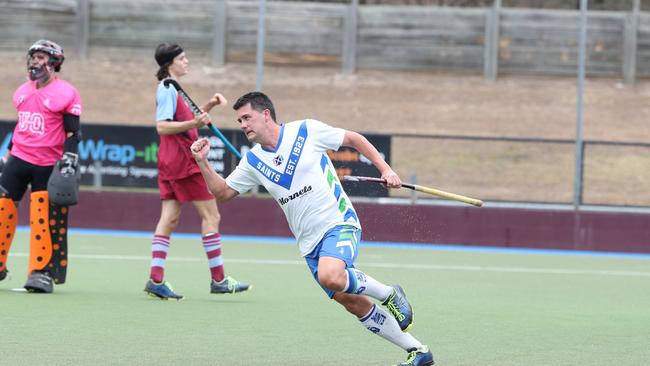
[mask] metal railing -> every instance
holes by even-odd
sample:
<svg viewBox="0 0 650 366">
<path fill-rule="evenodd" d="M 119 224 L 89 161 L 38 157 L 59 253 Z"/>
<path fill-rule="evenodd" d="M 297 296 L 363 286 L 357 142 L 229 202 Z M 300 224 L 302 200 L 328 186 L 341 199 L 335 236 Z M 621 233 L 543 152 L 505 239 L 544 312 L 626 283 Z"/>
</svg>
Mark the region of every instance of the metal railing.
<svg viewBox="0 0 650 366">
<path fill-rule="evenodd" d="M 572 205 L 574 197 L 575 139 L 521 137 L 470 136 L 435 134 L 393 134 L 391 158 L 393 167 L 405 180 L 493 202 L 510 202 Z M 584 139 L 580 198 L 578 205 L 650 207 L 650 195 L 647 191 L 650 181 L 650 143 L 595 140 Z M 391 197 L 408 198 L 414 202 L 430 197 L 419 195 L 413 196 L 411 191 L 391 190 Z"/>
</svg>

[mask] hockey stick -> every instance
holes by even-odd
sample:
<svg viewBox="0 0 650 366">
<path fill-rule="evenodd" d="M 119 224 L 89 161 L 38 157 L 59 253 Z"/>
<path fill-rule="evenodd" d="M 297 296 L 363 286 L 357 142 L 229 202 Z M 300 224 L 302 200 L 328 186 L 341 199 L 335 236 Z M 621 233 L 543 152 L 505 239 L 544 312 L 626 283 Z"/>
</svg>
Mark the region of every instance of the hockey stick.
<svg viewBox="0 0 650 366">
<path fill-rule="evenodd" d="M 464 196 L 427 187 L 413 184 L 403 183 L 402 182 L 401 187 L 406 188 L 440 197 L 458 201 L 472 205 L 480 208 L 483 204 L 481 200 Z M 364 182 L 374 182 L 378 183 L 387 184 L 385 179 L 371 177 L 357 176 L 343 176 L 343 181 Z"/>
<path fill-rule="evenodd" d="M 178 82 L 172 79 L 167 79 L 162 83 L 167 89 L 169 86 L 169 84 L 173 85 L 176 90 L 190 107 L 192 111 L 195 115 L 203 113 L 203 112 L 198 106 L 181 87 Z M 210 123 L 208 123 L 208 127 L 226 146 L 238 159 L 241 159 L 241 156 L 239 152 L 226 138 L 221 132 L 220 130 Z"/>
</svg>

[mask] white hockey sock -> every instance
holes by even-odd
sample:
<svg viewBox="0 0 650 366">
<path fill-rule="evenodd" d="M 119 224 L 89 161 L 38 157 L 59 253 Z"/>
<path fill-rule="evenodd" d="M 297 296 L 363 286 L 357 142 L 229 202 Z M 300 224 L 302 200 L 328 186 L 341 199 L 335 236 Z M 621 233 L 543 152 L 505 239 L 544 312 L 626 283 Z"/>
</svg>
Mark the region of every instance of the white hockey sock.
<svg viewBox="0 0 650 366">
<path fill-rule="evenodd" d="M 384 309 L 373 304 L 373 305 L 369 313 L 363 317 L 359 319 L 363 326 L 369 330 L 405 350 L 416 348 L 418 349 L 424 346 L 418 340 L 408 333 L 402 332 L 396 320 Z"/>
<path fill-rule="evenodd" d="M 392 292 L 393 288 L 383 284 L 371 277 L 365 274 L 365 273 L 354 268 L 347 268 L 347 281 L 345 289 L 343 291 L 347 293 L 358 294 L 363 294 L 383 302 Z"/>
</svg>

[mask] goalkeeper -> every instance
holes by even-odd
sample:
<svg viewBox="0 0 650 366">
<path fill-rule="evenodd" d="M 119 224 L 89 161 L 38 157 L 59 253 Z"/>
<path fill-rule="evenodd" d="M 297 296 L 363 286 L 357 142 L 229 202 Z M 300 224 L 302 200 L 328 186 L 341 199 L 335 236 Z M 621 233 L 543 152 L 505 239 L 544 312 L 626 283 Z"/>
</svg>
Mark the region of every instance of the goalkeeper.
<svg viewBox="0 0 650 366">
<path fill-rule="evenodd" d="M 82 103 L 76 88 L 56 75 L 60 70 L 65 57 L 62 48 L 54 42 L 40 39 L 29 48 L 26 59 L 28 80 L 14 92 L 13 101 L 18 117 L 8 153 L 2 158 L 4 162 L 0 181 L 0 282 L 7 277 L 7 259 L 17 223 L 17 207 L 29 186 L 31 186 L 30 205 L 30 248 L 28 277 L 24 287 L 30 292 L 51 293 L 55 284 L 65 283 L 67 264 L 67 222 L 68 206 L 75 204 L 78 198 L 78 180 L 79 176 L 77 151 L 80 138 L 80 118 Z"/>
</svg>

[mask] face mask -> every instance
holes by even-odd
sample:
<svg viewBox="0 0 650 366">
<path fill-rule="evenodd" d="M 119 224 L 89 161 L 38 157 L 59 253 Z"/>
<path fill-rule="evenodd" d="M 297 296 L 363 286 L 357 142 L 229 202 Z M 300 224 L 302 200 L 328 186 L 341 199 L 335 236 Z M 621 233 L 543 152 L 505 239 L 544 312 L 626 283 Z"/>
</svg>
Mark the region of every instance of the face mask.
<svg viewBox="0 0 650 366">
<path fill-rule="evenodd" d="M 47 67 L 47 65 L 42 65 L 39 67 L 28 67 L 29 76 L 30 80 L 35 81 L 39 81 L 43 82 L 47 80 L 49 76 L 49 71 Z"/>
</svg>

